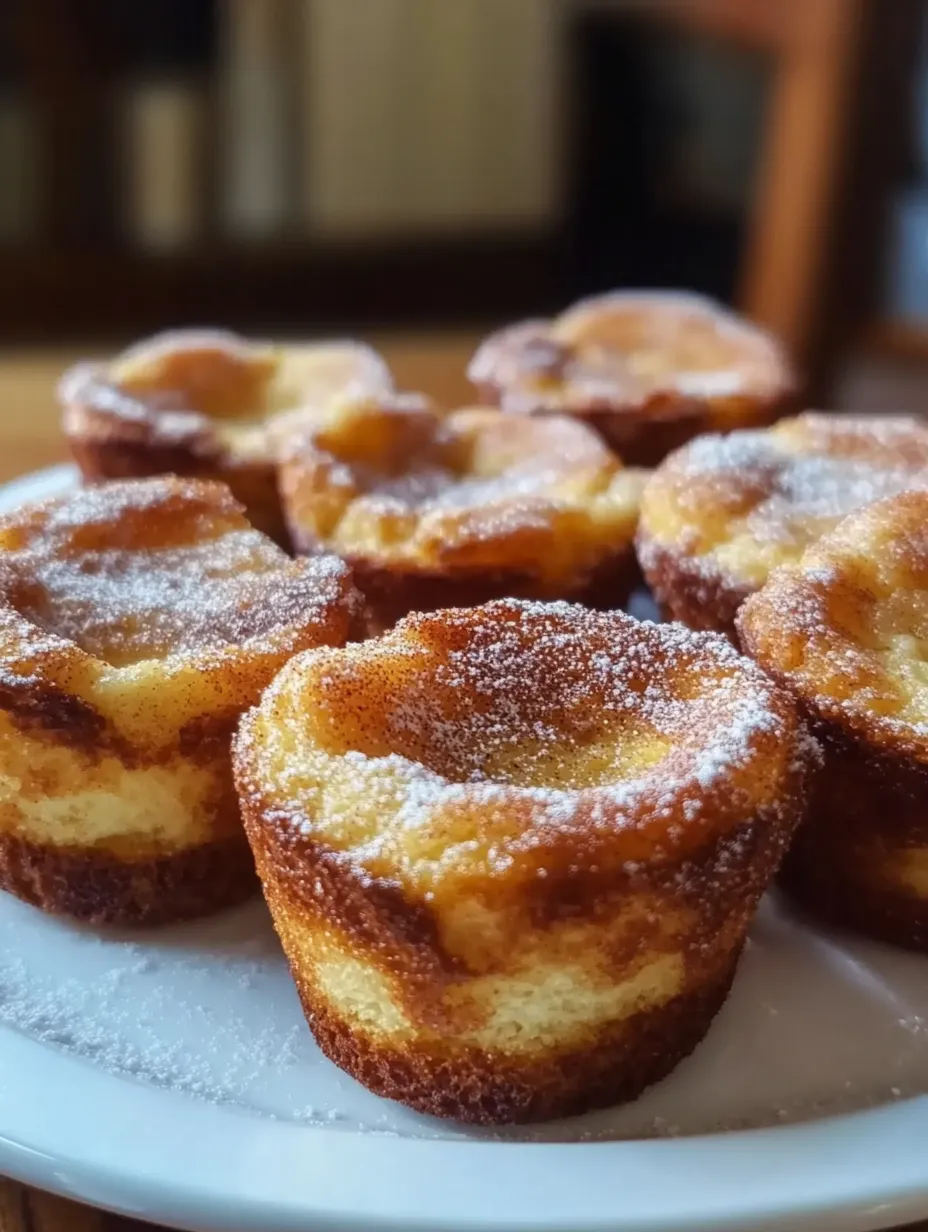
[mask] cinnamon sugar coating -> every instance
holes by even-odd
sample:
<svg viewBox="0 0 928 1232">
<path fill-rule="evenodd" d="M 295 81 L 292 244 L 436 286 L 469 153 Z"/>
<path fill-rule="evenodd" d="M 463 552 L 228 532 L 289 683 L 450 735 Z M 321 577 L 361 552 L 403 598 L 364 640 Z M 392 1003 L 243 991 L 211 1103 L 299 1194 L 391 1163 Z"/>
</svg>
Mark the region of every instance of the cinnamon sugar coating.
<svg viewBox="0 0 928 1232">
<path fill-rule="evenodd" d="M 472 358 L 468 373 L 482 400 L 520 414 L 568 413 L 588 423 L 630 464 L 650 466 L 694 436 L 705 432 L 768 424 L 796 405 L 796 378 L 782 349 L 771 336 L 708 299 L 682 292 L 614 292 L 581 300 L 553 320 L 531 320 L 507 327 L 488 337 Z"/>
<path fill-rule="evenodd" d="M 743 644 L 762 666 L 791 690 L 815 726 L 825 751 L 825 770 L 785 872 L 786 883 L 805 906 L 817 914 L 871 936 L 928 952 L 928 554 L 928 492 L 918 490 L 883 499 L 852 515 L 807 550 L 799 562 L 774 572 L 763 588 L 744 605 L 736 621 Z"/>
<path fill-rule="evenodd" d="M 844 415 L 809 412 L 782 421 L 770 429 L 701 437 L 668 457 L 652 476 L 643 494 L 636 550 L 643 573 L 664 613 L 695 628 L 714 629 L 734 636 L 734 617 L 742 602 L 762 585 L 774 567 L 797 561 L 807 547 L 847 515 L 874 500 L 917 486 L 928 486 L 928 424 L 914 417 Z"/>
<path fill-rule="evenodd" d="M 236 782 L 260 877 L 312 1028 L 328 1055 L 371 1089 L 437 1115 L 489 1123 L 561 1116 L 633 1096 L 672 1068 L 700 1040 L 726 993 L 753 912 L 799 821 L 815 751 L 788 697 L 724 639 L 566 604 L 500 600 L 477 609 L 411 615 L 386 636 L 340 650 L 317 650 L 292 659 L 243 722 L 235 743 Z"/>
<path fill-rule="evenodd" d="M 611 608 L 622 604 L 637 573 L 632 545 L 644 472 L 626 469 L 590 430 L 564 416 L 521 422 L 488 408 L 468 408 L 441 415 L 417 394 L 385 399 L 349 399 L 331 406 L 324 421 L 300 443 L 294 441 L 281 466 L 280 487 L 293 541 L 300 551 L 333 550 L 349 561 L 381 627 L 389 627 L 410 611 L 474 605 L 498 596 L 577 598 Z"/>
<path fill-rule="evenodd" d="M 231 775 L 229 744 L 238 719 L 291 654 L 322 644 L 343 644 L 362 620 L 361 601 L 342 562 L 330 556 L 295 562 L 248 523 L 226 487 L 217 483 L 168 477 L 100 485 L 52 500 L 24 506 L 0 518 L 0 886 L 47 910 L 99 922 L 161 922 L 220 908 L 247 895 L 254 884 Z"/>
<path fill-rule="evenodd" d="M 169 473 L 224 481 L 243 504 L 252 523 L 280 543 L 286 540 L 276 481 L 276 457 L 290 430 L 346 388 L 372 392 L 391 390 L 393 381 L 382 359 L 370 348 L 350 341 L 284 346 L 253 342 L 222 330 L 189 330 L 164 333 L 144 341 L 104 364 L 81 363 L 66 373 L 59 386 L 63 428 L 73 454 L 86 480 L 144 477 Z"/>
</svg>

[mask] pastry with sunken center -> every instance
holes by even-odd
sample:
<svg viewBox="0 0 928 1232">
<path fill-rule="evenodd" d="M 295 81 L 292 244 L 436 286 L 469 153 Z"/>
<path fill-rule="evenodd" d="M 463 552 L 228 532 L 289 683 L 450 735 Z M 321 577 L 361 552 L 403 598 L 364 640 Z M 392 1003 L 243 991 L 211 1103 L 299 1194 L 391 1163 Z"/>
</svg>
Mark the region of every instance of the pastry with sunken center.
<svg viewBox="0 0 928 1232">
<path fill-rule="evenodd" d="M 533 320 L 509 326 L 486 338 L 472 359 L 467 373 L 484 401 L 519 414 L 568 413 L 590 424 L 629 464 L 653 466 L 672 450 L 702 432 L 766 425 L 796 406 L 796 378 L 780 345 L 769 335 L 710 300 L 685 292 L 616 292 L 582 300 L 553 320 Z"/>
<path fill-rule="evenodd" d="M 330 407 L 325 421 L 281 462 L 280 485 L 292 539 L 298 550 L 331 549 L 350 562 L 376 622 L 385 629 L 410 611 L 474 605 L 504 596 L 581 599 L 594 606 L 621 606 L 638 574 L 633 542 L 644 472 L 625 468 L 588 428 L 564 416 L 522 422 L 488 408 L 468 408 L 440 415 L 418 394 L 376 399 L 344 399 Z"/>
<path fill-rule="evenodd" d="M 326 1055 L 370 1089 L 426 1113 L 485 1124 L 556 1118 L 631 1098 L 667 1073 L 699 1043 L 727 994 L 751 918 L 801 816 L 814 747 L 789 697 L 723 638 L 566 604 L 499 599 L 481 608 L 411 615 L 386 636 L 340 650 L 318 650 L 292 659 L 243 722 L 235 746 L 236 782 L 260 877 L 313 1033 Z"/>
<path fill-rule="evenodd" d="M 919 485 L 928 486 L 928 423 L 915 417 L 857 416 L 808 412 L 782 421 L 770 429 L 701 437 L 673 454 L 654 473 L 644 491 L 636 546 L 642 571 L 665 615 L 699 629 L 714 629 L 734 636 L 734 617 L 743 600 L 763 584 L 774 567 L 797 561 L 809 545 L 836 525 L 841 518 L 872 501 Z"/>
<path fill-rule="evenodd" d="M 188 330 L 165 333 L 142 342 L 105 364 L 81 363 L 64 375 L 59 387 L 64 431 L 84 478 L 93 481 L 169 474 L 223 480 L 245 507 L 252 524 L 283 544 L 285 532 L 277 489 L 276 462 L 281 444 L 292 429 L 345 389 L 374 392 L 391 390 L 392 380 L 384 362 L 371 348 L 350 341 L 286 346 L 252 342 L 225 331 Z"/>
<path fill-rule="evenodd" d="M 784 869 L 784 883 L 810 912 L 867 935 L 928 954 L 928 494 L 920 489 L 881 500 L 852 515 L 806 551 L 799 562 L 775 571 L 763 588 L 744 605 L 737 619 L 743 645 L 768 672 L 792 692 L 820 735 L 826 764 L 808 814 Z"/>
<path fill-rule="evenodd" d="M 232 779 L 230 741 L 239 718 L 290 656 L 313 646 L 343 644 L 364 617 L 346 565 L 331 555 L 295 562 L 248 523 L 226 487 L 214 482 L 163 477 L 95 486 L 46 502 L 28 505 L 0 518 L 0 887 L 45 910 L 96 923 L 159 923 L 193 917 L 233 904 L 256 888 Z"/>
</svg>

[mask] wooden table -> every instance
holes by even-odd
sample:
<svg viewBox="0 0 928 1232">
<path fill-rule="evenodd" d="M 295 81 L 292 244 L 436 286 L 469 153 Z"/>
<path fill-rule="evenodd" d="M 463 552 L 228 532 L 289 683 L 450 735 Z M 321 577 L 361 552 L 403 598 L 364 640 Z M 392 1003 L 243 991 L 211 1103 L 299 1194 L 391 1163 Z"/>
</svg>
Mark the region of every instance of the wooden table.
<svg viewBox="0 0 928 1232">
<path fill-rule="evenodd" d="M 54 396 L 54 385 L 62 370 L 78 355 L 55 352 L 0 357 L 0 481 L 64 459 L 67 452 L 58 432 L 58 413 Z M 463 373 L 474 344 L 474 336 L 456 335 L 425 340 L 402 338 L 372 339 L 383 350 L 402 388 L 423 390 L 447 405 L 464 404 L 472 395 Z M 90 1209 L 0 1178 L 0 1232 L 140 1232 L 149 1225 Z M 928 1232 L 927 1223 L 915 1227 L 912 1232 Z"/>
</svg>

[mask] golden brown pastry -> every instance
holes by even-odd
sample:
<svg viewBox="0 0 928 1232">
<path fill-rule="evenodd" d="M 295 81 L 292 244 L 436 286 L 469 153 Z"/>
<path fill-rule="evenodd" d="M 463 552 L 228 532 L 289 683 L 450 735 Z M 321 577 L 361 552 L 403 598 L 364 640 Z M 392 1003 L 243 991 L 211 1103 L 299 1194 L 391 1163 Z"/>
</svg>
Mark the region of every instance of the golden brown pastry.
<svg viewBox="0 0 928 1232">
<path fill-rule="evenodd" d="M 849 513 L 877 498 L 928 483 L 928 425 L 916 418 L 809 413 L 782 421 L 771 429 L 701 437 L 673 454 L 654 473 L 643 494 L 637 548 L 642 571 L 665 615 L 696 628 L 733 632 L 734 615 L 745 598 L 760 587 L 774 567 L 798 560 L 805 548 Z"/>
<path fill-rule="evenodd" d="M 522 421 L 486 408 L 471 408 L 440 415 L 416 394 L 373 400 L 347 400 L 331 407 L 326 421 L 282 462 L 280 485 L 292 539 L 298 550 L 331 549 L 348 561 L 380 627 L 388 627 L 409 611 L 473 605 L 500 596 L 580 598 L 592 605 L 614 607 L 622 604 L 637 574 L 632 543 L 644 473 L 626 469 L 590 430 L 564 416 Z"/>
<path fill-rule="evenodd" d="M 799 562 L 775 571 L 762 589 L 743 606 L 736 622 L 745 647 L 767 671 L 790 689 L 813 721 L 825 752 L 825 767 L 809 813 L 784 871 L 787 886 L 809 911 L 870 936 L 928 953 L 928 644 L 928 492 L 912 491 L 876 502 L 853 515 L 807 550 Z"/>
<path fill-rule="evenodd" d="M 230 741 L 239 717 L 291 655 L 309 647 L 342 644 L 359 623 L 361 601 L 342 562 L 331 556 L 295 562 L 249 524 L 224 485 L 203 481 L 163 478 L 101 485 L 0 516 L 0 887 L 46 910 L 94 922 L 157 923 L 200 915 L 239 901 L 254 888 L 254 875 L 231 777 Z"/>
<path fill-rule="evenodd" d="M 288 346 L 252 342 L 225 331 L 188 330 L 165 333 L 139 343 L 106 364 L 79 364 L 65 375 L 59 388 L 64 430 L 83 476 L 89 480 L 142 477 L 168 473 L 223 480 L 245 507 L 252 524 L 282 543 L 284 531 L 276 480 L 276 459 L 280 441 L 294 425 L 346 388 L 378 393 L 392 389 L 391 377 L 381 358 L 368 347 L 350 341 Z"/>
<path fill-rule="evenodd" d="M 291 660 L 243 722 L 235 747 L 236 782 L 260 877 L 314 1035 L 327 1056 L 372 1090 L 427 1113 L 486 1123 L 552 1118 L 631 1098 L 670 1071 L 700 1041 L 727 994 L 750 920 L 801 816 L 813 747 L 788 696 L 722 638 L 562 603 L 499 600 L 480 608 L 411 615 L 386 636 L 340 650 L 310 652 Z"/>
<path fill-rule="evenodd" d="M 469 375 L 483 401 L 520 414 L 569 413 L 594 427 L 628 464 L 651 466 L 692 437 L 708 431 L 766 425 L 796 406 L 796 377 L 781 347 L 771 336 L 707 298 L 682 292 L 615 292 L 581 300 L 554 320 L 531 320 L 502 329 L 485 340 L 470 362 Z"/>
</svg>

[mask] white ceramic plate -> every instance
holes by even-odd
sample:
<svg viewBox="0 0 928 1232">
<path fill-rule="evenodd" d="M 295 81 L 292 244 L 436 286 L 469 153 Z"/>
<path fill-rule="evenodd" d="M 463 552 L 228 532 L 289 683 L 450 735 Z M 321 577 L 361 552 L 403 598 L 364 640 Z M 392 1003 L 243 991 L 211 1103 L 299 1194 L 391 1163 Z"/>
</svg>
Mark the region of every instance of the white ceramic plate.
<svg viewBox="0 0 928 1232">
<path fill-rule="evenodd" d="M 862 1232 L 928 1216 L 928 960 L 811 929 L 771 899 L 756 923 L 732 996 L 703 1045 L 669 1079 L 629 1107 L 527 1130 L 473 1131 L 418 1116 L 370 1095 L 323 1059 L 310 1038 L 262 903 L 196 925 L 150 933 L 99 932 L 48 918 L 0 894 L 0 1172 L 103 1206 L 187 1228 L 283 1232 L 310 1227 L 325 1232 L 670 1232 L 730 1229 Z M 66 467 L 28 477 L 0 491 L 0 508 L 59 490 L 74 479 Z"/>
</svg>

